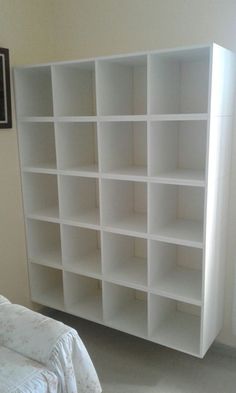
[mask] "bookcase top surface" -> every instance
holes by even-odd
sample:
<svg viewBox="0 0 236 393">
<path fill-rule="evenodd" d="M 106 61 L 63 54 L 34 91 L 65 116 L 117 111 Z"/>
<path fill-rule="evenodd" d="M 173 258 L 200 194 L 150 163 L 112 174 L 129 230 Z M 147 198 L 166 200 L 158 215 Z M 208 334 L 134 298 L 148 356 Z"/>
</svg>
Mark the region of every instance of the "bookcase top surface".
<svg viewBox="0 0 236 393">
<path fill-rule="evenodd" d="M 26 69 L 40 67 L 49 67 L 55 65 L 71 65 L 79 63 L 88 63 L 88 65 L 96 60 L 96 61 L 105 60 L 109 61 L 122 59 L 134 57 L 140 58 L 143 56 L 159 54 L 162 55 L 169 54 L 174 55 L 178 55 L 185 52 L 194 51 L 196 52 L 196 55 L 209 51 L 215 46 L 220 46 L 213 42 L 203 45 L 198 45 L 178 47 L 165 49 L 159 49 L 147 51 L 139 52 L 130 52 L 119 54 L 110 55 L 104 56 L 100 56 L 89 58 L 82 58 L 66 61 L 60 61 L 44 63 L 23 65 L 15 66 L 13 70 L 17 70 Z"/>
</svg>

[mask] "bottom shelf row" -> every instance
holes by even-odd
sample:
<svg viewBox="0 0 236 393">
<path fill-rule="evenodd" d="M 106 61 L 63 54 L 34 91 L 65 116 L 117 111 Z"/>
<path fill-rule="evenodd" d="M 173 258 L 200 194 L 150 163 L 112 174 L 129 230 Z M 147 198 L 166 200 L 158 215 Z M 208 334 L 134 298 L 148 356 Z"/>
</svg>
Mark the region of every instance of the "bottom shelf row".
<svg viewBox="0 0 236 393">
<path fill-rule="evenodd" d="M 30 264 L 31 288 L 32 300 L 43 305 L 67 312 L 71 314 L 109 326 L 117 329 L 155 342 L 196 356 L 200 356 L 201 307 L 170 299 L 153 293 L 149 293 L 109 282 L 51 268 L 35 264 Z"/>
</svg>

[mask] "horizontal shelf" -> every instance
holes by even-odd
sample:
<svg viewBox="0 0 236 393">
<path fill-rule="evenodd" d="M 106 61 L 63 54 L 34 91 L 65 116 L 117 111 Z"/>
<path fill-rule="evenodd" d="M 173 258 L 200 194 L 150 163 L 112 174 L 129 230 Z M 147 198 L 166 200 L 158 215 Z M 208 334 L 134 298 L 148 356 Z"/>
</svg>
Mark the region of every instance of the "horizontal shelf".
<svg viewBox="0 0 236 393">
<path fill-rule="evenodd" d="M 208 120 L 209 115 L 207 114 L 209 113 L 191 113 L 175 114 L 169 113 L 169 114 L 149 115 L 151 121 L 199 121 Z"/>
<path fill-rule="evenodd" d="M 148 115 L 124 115 L 112 116 L 106 115 L 108 116 L 102 115 L 101 114 L 98 118 L 99 121 L 104 122 L 129 122 L 129 121 L 133 122 L 140 121 L 140 122 L 147 121 L 148 119 Z"/>
<path fill-rule="evenodd" d="M 62 269 L 62 264 L 61 251 L 57 249 L 53 250 L 47 251 L 45 251 L 45 253 L 38 254 L 34 256 L 30 257 L 31 262 L 34 263 L 41 265 L 57 268 Z"/>
<path fill-rule="evenodd" d="M 92 122 L 96 122 L 98 118 L 97 116 L 55 116 L 54 118 L 55 122 L 61 122 L 65 123 L 70 122 L 76 123 L 76 122 L 80 123 Z"/>
<path fill-rule="evenodd" d="M 146 338 L 147 334 L 147 308 L 146 301 L 138 299 L 133 300 L 129 300 L 126 305 L 119 309 L 119 310 L 114 317 L 107 320 L 106 324 L 114 328 L 125 332 L 130 333 L 136 336 Z"/>
<path fill-rule="evenodd" d="M 175 311 L 170 314 L 161 324 L 157 329 L 151 336 L 151 339 L 162 345 L 184 352 L 188 353 L 195 356 L 199 356 L 200 340 L 200 317 L 198 316 L 179 311 Z"/>
<path fill-rule="evenodd" d="M 161 229 L 153 236 L 158 240 L 166 241 L 171 243 L 201 248 L 203 247 L 203 223 L 192 220 L 185 220 L 179 219 L 172 222 Z"/>
<path fill-rule="evenodd" d="M 62 218 L 66 221 L 71 221 L 76 222 L 82 224 L 95 226 L 99 226 L 100 224 L 100 216 L 99 209 L 92 209 L 94 210 L 90 210 L 82 212 L 78 215 L 64 217 Z"/>
<path fill-rule="evenodd" d="M 22 169 L 23 172 L 27 173 L 38 173 L 53 174 L 57 174 L 58 172 L 56 166 L 57 165 L 46 164 L 42 164 L 44 165 L 34 166 L 24 166 Z"/>
<path fill-rule="evenodd" d="M 108 279 L 119 282 L 121 284 L 128 284 L 132 287 L 133 285 L 139 287 L 144 290 L 147 289 L 147 261 L 142 258 L 133 256 L 128 258 L 110 273 L 106 275 L 106 278 L 110 278 Z"/>
<path fill-rule="evenodd" d="M 75 304 L 67 306 L 66 309 L 73 314 L 87 319 L 90 320 L 101 322 L 103 318 L 102 313 L 102 299 L 101 295 L 97 294 L 98 295 L 88 295 L 85 297 L 80 301 Z"/>
<path fill-rule="evenodd" d="M 101 276 L 101 253 L 98 251 L 89 254 L 79 259 L 73 259 L 64 260 L 63 263 L 65 270 L 76 273 L 91 276 L 97 276 L 95 277 Z"/>
<path fill-rule="evenodd" d="M 154 121 L 199 121 L 208 120 L 209 114 L 207 113 L 173 114 L 169 114 L 151 115 L 145 114 L 147 115 L 125 115 L 111 116 L 107 115 L 93 116 L 49 116 L 30 116 L 20 117 L 18 121 L 22 122 L 94 122 L 98 121 L 107 122 L 119 122 L 136 121 L 140 121 L 140 122 L 149 120 Z"/>
<path fill-rule="evenodd" d="M 166 184 L 187 185 L 191 186 L 204 187 L 205 185 L 205 180 L 204 171 L 190 170 L 183 170 L 179 169 L 174 171 L 166 172 L 162 174 L 158 174 L 157 176 L 153 177 L 151 177 L 151 181 Z"/>
<path fill-rule="evenodd" d="M 58 310 L 64 311 L 65 310 L 63 292 L 61 287 L 54 287 L 52 288 L 37 294 L 32 294 L 32 300 L 40 304 L 57 309 Z"/>
<path fill-rule="evenodd" d="M 146 214 L 136 213 L 137 214 L 130 215 L 119 220 L 115 221 L 110 224 L 109 225 L 110 228 L 119 229 L 125 232 L 141 234 L 141 233 L 146 234 L 147 232 L 147 218 Z"/>
<path fill-rule="evenodd" d="M 22 116 L 20 117 L 19 118 L 19 122 L 24 123 L 31 122 L 35 123 L 54 122 L 54 117 L 52 116 Z"/>
<path fill-rule="evenodd" d="M 198 270 L 184 268 L 182 267 L 178 267 L 169 272 L 161 280 L 157 281 L 155 286 L 152 286 L 151 291 L 163 296 L 182 301 L 188 303 L 200 306 L 201 304 L 202 276 L 202 272 Z"/>
<path fill-rule="evenodd" d="M 33 213 L 27 214 L 27 217 L 30 218 L 49 221 L 53 221 L 58 222 L 59 220 L 59 208 L 57 207 L 50 207 L 52 208 L 48 208 L 37 210 L 39 211 L 34 211 Z"/>
<path fill-rule="evenodd" d="M 63 175 L 79 176 L 88 177 L 98 177 L 98 165 L 89 165 L 85 166 L 69 167 L 68 168 L 59 170 L 58 172 Z"/>
<path fill-rule="evenodd" d="M 50 168 L 49 166 L 45 165 L 46 166 L 32 167 L 24 167 L 22 168 L 22 172 L 27 173 L 37 173 L 46 174 L 65 175 L 70 176 L 87 177 L 98 178 L 99 176 L 98 170 L 96 166 L 77 167 L 73 168 L 63 169 L 57 169 L 52 167 Z"/>
<path fill-rule="evenodd" d="M 83 222 L 72 220 L 74 219 L 61 219 L 58 221 L 62 224 L 69 225 L 73 227 L 83 228 L 86 229 L 101 230 L 101 226 L 100 225 L 92 224 L 87 224 Z"/>
<path fill-rule="evenodd" d="M 148 182 L 164 184 L 182 185 L 196 187 L 205 187 L 205 181 L 203 176 L 199 172 L 199 175 L 185 171 L 181 172 L 182 173 L 172 172 L 167 174 L 159 175 L 155 177 L 152 176 L 148 177 L 144 170 L 140 170 L 135 168 L 136 170 L 132 171 L 132 169 L 125 171 L 116 171 L 108 173 L 100 173 L 92 169 L 96 168 L 77 168 L 62 170 L 52 169 L 40 167 L 25 167 L 21 169 L 25 173 L 34 173 L 62 175 L 82 177 L 87 177 L 96 178 L 100 177 L 104 179 L 124 180 L 131 181 Z"/>
<path fill-rule="evenodd" d="M 132 181 L 154 182 L 163 184 L 167 184 L 186 185 L 200 187 L 205 187 L 205 182 L 204 173 L 201 171 L 179 170 L 171 172 L 163 173 L 163 175 L 151 176 L 147 176 L 147 167 L 134 167 L 124 168 L 121 170 L 106 172 L 99 174 L 98 167 L 94 165 L 81 167 L 77 167 L 65 169 L 58 170 L 55 166 L 46 164 L 35 167 L 23 167 L 21 171 L 28 173 L 35 173 L 56 174 L 72 176 L 90 177 L 94 177 L 96 178 L 100 176 L 105 179 L 129 180 Z"/>
<path fill-rule="evenodd" d="M 147 168 L 143 166 L 132 166 L 124 168 L 102 173 L 101 175 L 103 178 L 114 179 L 123 180 L 121 179 L 127 180 L 131 180 L 137 181 L 135 180 L 142 181 L 146 181 L 147 179 Z"/>
</svg>

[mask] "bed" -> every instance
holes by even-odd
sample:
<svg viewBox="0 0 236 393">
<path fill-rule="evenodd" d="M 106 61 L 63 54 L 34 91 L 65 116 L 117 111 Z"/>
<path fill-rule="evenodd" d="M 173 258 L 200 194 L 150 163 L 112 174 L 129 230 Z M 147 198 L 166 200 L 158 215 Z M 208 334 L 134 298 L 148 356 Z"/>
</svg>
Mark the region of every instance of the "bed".
<svg viewBox="0 0 236 393">
<path fill-rule="evenodd" d="M 89 355 L 81 339 L 76 331 L 70 327 L 53 319 L 32 311 L 22 306 L 10 303 L 7 299 L 0 295 L 0 393 L 99 393 L 102 391 L 97 374 Z"/>
</svg>

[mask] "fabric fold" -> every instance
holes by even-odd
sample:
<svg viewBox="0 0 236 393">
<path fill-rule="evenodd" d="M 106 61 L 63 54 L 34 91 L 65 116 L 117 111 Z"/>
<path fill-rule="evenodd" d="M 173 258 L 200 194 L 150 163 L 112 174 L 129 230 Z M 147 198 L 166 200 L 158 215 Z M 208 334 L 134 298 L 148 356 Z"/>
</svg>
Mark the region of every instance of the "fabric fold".
<svg viewBox="0 0 236 393">
<path fill-rule="evenodd" d="M 57 393 L 100 393 L 102 390 L 94 366 L 86 349 L 76 330 L 62 323 L 21 306 L 5 302 L 0 305 L 0 344 L 26 357 L 40 363 L 55 374 L 58 378 L 58 388 Z"/>
</svg>

